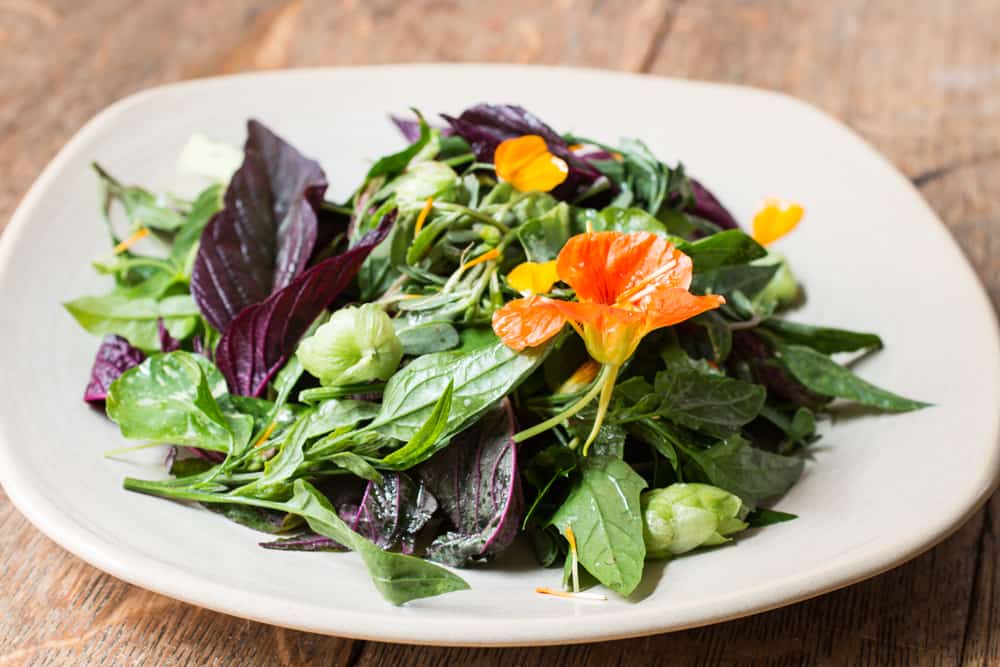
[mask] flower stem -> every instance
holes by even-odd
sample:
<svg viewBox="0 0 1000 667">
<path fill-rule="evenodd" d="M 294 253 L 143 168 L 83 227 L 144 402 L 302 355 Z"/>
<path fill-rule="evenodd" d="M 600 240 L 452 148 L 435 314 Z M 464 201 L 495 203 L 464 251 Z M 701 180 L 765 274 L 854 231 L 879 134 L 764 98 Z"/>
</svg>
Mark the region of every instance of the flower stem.
<svg viewBox="0 0 1000 667">
<path fill-rule="evenodd" d="M 609 404 L 612 397 L 619 368 L 620 367 L 608 365 L 604 368 L 609 369 L 606 373 L 602 373 L 603 379 L 600 398 L 597 411 L 591 432 L 584 444 L 582 452 L 583 456 L 587 456 L 591 444 L 596 438 L 606 415 Z"/>
<path fill-rule="evenodd" d="M 604 388 L 604 378 L 610 374 L 612 378 L 611 383 L 613 387 L 615 377 L 618 369 L 610 366 L 604 366 L 600 375 L 585 395 L 578 401 L 562 412 L 536 425 L 517 433 L 513 437 L 514 442 L 521 442 L 550 429 L 560 424 L 580 411 L 596 398 Z"/>
</svg>

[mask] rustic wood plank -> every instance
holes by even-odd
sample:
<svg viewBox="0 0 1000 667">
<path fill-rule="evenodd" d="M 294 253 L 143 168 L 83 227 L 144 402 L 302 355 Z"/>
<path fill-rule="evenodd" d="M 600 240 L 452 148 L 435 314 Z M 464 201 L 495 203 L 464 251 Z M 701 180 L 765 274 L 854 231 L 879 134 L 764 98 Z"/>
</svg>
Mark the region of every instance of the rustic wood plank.
<svg viewBox="0 0 1000 667">
<path fill-rule="evenodd" d="M 993 0 L 843 0 L 832 4 L 799 0 L 591 2 L 340 2 L 256 0 L 234 7 L 228 3 L 106 0 L 86 7 L 70 1 L 0 0 L 0 155 L 0 221 L 5 222 L 25 189 L 52 155 L 86 119 L 113 99 L 152 85 L 193 76 L 273 67 L 411 61 L 504 61 L 583 65 L 737 82 L 783 90 L 813 102 L 853 126 L 912 177 L 964 247 L 996 303 L 1000 305 L 1000 201 L 1000 34 L 995 29 L 998 10 Z M 887 575 L 801 605 L 718 626 L 664 636 L 587 646 L 513 650 L 423 649 L 347 641 L 272 628 L 193 608 L 121 583 L 71 557 L 31 528 L 0 492 L 0 664 L 106 663 L 111 664 L 549 664 L 556 661 L 601 665 L 661 663 L 668 660 L 694 664 L 990 664 L 1000 658 L 1000 638 L 991 628 L 1000 599 L 996 579 L 998 499 L 938 548 Z"/>
</svg>

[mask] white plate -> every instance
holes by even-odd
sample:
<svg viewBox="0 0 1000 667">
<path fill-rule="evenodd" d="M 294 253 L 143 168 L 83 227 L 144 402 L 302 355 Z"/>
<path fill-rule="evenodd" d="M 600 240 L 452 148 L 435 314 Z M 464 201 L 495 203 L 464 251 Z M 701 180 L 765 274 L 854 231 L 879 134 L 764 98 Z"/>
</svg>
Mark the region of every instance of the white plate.
<svg viewBox="0 0 1000 667">
<path fill-rule="evenodd" d="M 994 315 L 976 277 L 939 221 L 907 180 L 852 132 L 825 115 L 789 97 L 744 88 L 580 70 L 479 66 L 414 66 L 280 72 L 204 80 L 158 88 L 116 103 L 87 124 L 54 159 L 25 198 L 0 242 L 0 304 L 4 325 L 0 359 L 0 476 L 12 501 L 40 529 L 75 555 L 129 582 L 204 607 L 283 626 L 377 640 L 435 644 L 501 645 L 582 642 L 661 632 L 734 618 L 814 596 L 889 569 L 935 544 L 965 520 L 992 491 L 997 475 L 1000 359 Z M 136 465 L 102 458 L 102 451 L 123 445 L 116 428 L 79 400 L 98 341 L 82 332 L 59 305 L 71 297 L 107 289 L 88 264 L 106 248 L 90 161 L 97 160 L 123 179 L 188 194 L 200 184 L 175 172 L 176 156 L 196 131 L 239 146 L 247 117 L 257 117 L 324 164 L 338 198 L 358 182 L 369 160 L 403 144 L 385 115 L 414 106 L 428 112 L 455 112 L 478 101 L 522 103 L 559 129 L 612 140 L 622 135 L 638 136 L 669 162 L 679 158 L 744 221 L 764 195 L 779 195 L 805 203 L 807 219 L 779 248 L 790 256 L 811 297 L 798 319 L 880 332 L 888 348 L 861 364 L 863 376 L 901 393 L 938 404 L 913 414 L 842 419 L 828 430 L 802 480 L 777 506 L 802 518 L 757 532 L 731 546 L 649 568 L 638 601 L 574 602 L 535 595 L 536 584 L 557 585 L 558 571 L 536 569 L 528 555 L 514 555 L 495 568 L 465 571 L 471 590 L 394 608 L 381 601 L 355 555 L 282 553 L 257 548 L 261 536 L 206 511 L 122 490 L 122 477 L 162 475 L 151 454 Z"/>
</svg>

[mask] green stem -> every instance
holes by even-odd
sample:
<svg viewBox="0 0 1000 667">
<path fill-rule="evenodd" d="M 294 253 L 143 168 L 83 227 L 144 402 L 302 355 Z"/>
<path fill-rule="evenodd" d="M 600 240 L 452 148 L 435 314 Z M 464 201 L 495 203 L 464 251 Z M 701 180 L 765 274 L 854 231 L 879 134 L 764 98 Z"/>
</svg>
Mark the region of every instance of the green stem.
<svg viewBox="0 0 1000 667">
<path fill-rule="evenodd" d="M 604 366 L 600 375 L 586 394 L 577 402 L 559 414 L 528 429 L 516 433 L 513 437 L 514 442 L 521 442 L 550 429 L 562 423 L 579 412 L 601 393 L 604 388 L 604 380 L 608 373 L 613 373 L 612 377 L 617 375 L 617 369 L 610 366 Z"/>
<path fill-rule="evenodd" d="M 584 444 L 582 452 L 584 456 L 587 456 L 591 443 L 596 439 L 606 414 L 614 390 L 619 368 L 618 366 L 605 366 L 611 370 L 604 374 L 602 389 L 597 411 L 591 432 Z"/>
<path fill-rule="evenodd" d="M 505 234 L 510 231 L 509 227 L 500 222 L 492 217 L 481 212 L 462 205 L 449 202 L 441 202 L 435 201 L 432 206 L 436 209 L 460 213 L 481 222 L 495 227 Z"/>
</svg>

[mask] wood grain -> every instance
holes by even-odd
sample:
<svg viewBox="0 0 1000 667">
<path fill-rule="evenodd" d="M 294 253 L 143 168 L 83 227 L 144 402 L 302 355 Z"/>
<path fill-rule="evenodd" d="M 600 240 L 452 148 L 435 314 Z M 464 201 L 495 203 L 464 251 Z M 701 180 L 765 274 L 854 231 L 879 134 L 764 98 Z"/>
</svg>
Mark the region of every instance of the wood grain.
<svg viewBox="0 0 1000 667">
<path fill-rule="evenodd" d="M 482 2 L 411 1 L 327 2 L 148 0 L 141 3 L 110 0 L 86 4 L 69 1 L 0 0 L 0 219 L 5 222 L 32 180 L 58 149 L 90 116 L 113 100 L 146 87 L 183 78 L 258 69 L 315 65 L 421 61 L 498 61 L 590 66 L 741 83 L 784 91 L 807 100 L 846 122 L 881 150 L 914 181 L 965 250 L 997 306 L 1000 302 L 1000 6 L 995 0 L 770 0 Z M 330 638 L 269 627 L 194 608 L 119 582 L 70 556 L 32 528 L 0 494 L 0 665 L 125 664 L 204 665 L 334 664 L 505 665 L 723 664 L 768 665 L 829 664 L 992 664 L 1000 662 L 1000 633 L 994 629 L 1000 606 L 997 566 L 1000 502 L 997 497 L 945 543 L 904 566 L 865 583 L 788 608 L 708 628 L 648 638 L 581 646 L 502 650 L 414 648 Z"/>
</svg>

